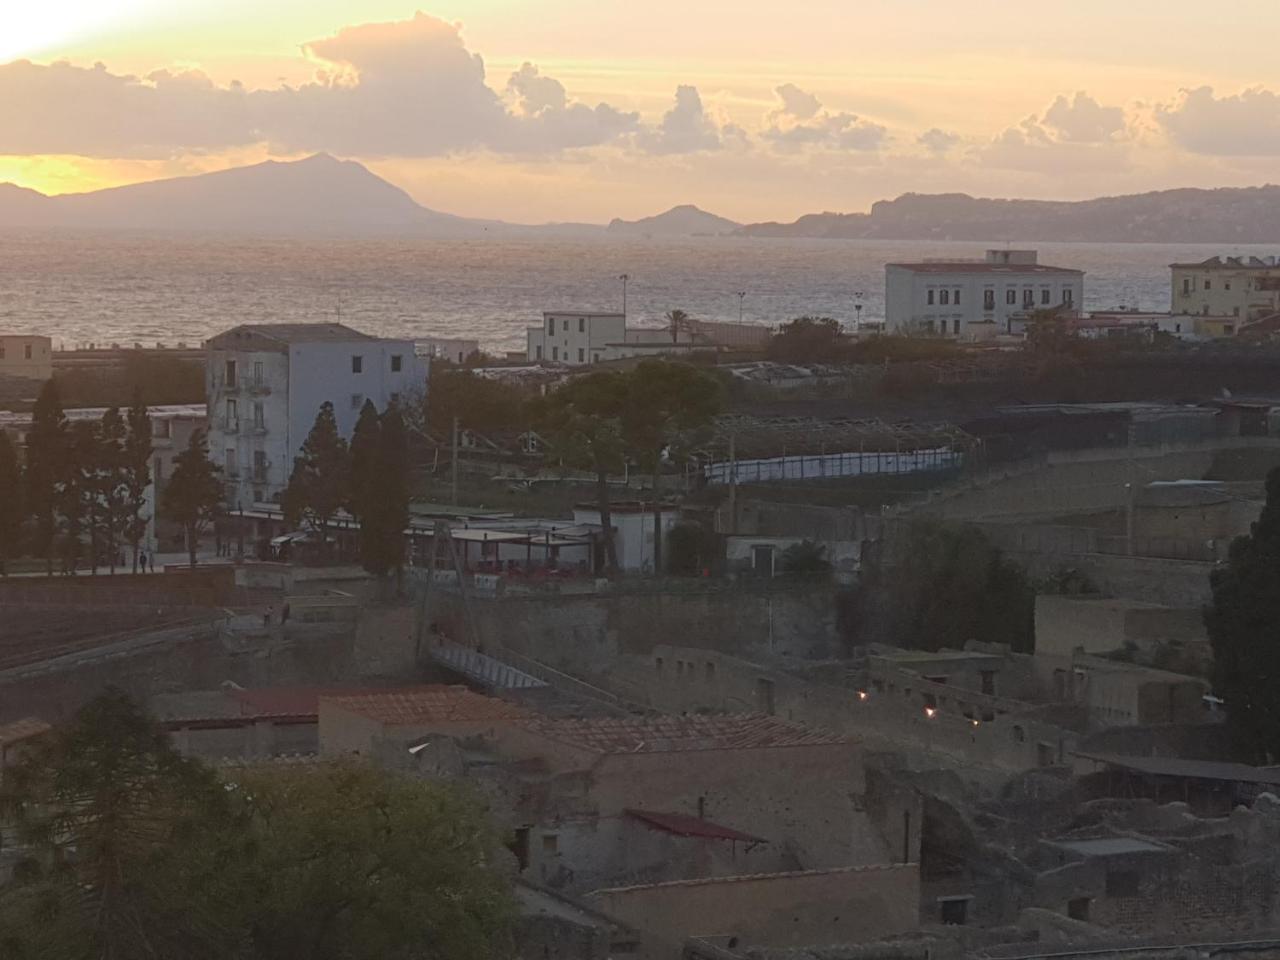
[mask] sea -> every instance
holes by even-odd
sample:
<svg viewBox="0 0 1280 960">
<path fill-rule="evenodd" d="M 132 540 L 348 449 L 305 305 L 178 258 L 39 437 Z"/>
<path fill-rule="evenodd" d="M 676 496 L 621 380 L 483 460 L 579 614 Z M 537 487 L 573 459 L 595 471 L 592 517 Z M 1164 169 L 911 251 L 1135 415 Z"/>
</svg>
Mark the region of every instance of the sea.
<svg viewBox="0 0 1280 960">
<path fill-rule="evenodd" d="M 542 311 L 621 311 L 625 273 L 628 319 L 636 325 L 660 325 L 663 314 L 675 308 L 706 320 L 738 320 L 773 325 L 800 315 L 830 316 L 846 323 L 883 318 L 884 263 L 942 257 L 976 258 L 1006 243 L 727 238 L 538 237 L 445 240 L 401 237 L 355 238 L 68 232 L 7 232 L 0 228 L 0 332 L 46 333 L 61 347 L 196 344 L 222 330 L 239 323 L 340 321 L 372 334 L 413 338 L 437 336 L 476 338 L 489 351 L 522 349 L 527 326 L 539 324 Z M 1041 263 L 1085 270 L 1085 308 L 1170 309 L 1169 264 L 1224 254 L 1277 254 L 1280 249 L 1255 245 L 1015 243 L 1014 247 L 1038 249 Z"/>
</svg>

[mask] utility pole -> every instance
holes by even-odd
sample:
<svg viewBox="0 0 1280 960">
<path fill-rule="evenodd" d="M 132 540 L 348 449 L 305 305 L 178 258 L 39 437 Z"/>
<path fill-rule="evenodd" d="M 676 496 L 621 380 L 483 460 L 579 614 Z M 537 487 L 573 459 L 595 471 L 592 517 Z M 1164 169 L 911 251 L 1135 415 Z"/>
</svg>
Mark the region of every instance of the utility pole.
<svg viewBox="0 0 1280 960">
<path fill-rule="evenodd" d="M 458 463 L 459 441 L 459 419 L 456 415 L 453 419 L 452 432 L 451 482 L 451 504 L 456 507 L 458 503 Z"/>
<path fill-rule="evenodd" d="M 745 291 L 739 291 L 737 295 L 739 299 L 739 323 L 743 322 L 743 308 L 745 296 L 746 295 Z"/>
<path fill-rule="evenodd" d="M 625 273 L 619 276 L 622 283 L 622 311 L 624 319 L 624 325 L 627 315 L 627 286 L 629 279 L 629 274 Z"/>
</svg>

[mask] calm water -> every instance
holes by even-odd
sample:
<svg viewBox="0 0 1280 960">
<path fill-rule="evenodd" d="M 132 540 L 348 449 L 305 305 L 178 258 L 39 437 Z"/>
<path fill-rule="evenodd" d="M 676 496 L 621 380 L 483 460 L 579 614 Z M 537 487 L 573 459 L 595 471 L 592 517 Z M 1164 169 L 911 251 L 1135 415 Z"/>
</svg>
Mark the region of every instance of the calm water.
<svg viewBox="0 0 1280 960">
<path fill-rule="evenodd" d="M 342 320 L 374 334 L 410 336 L 472 336 L 491 348 L 522 348 L 525 326 L 538 322 L 542 310 L 620 310 L 621 273 L 629 273 L 628 308 L 632 321 L 658 320 L 668 309 L 679 308 L 704 319 L 737 319 L 740 291 L 745 291 L 743 318 L 771 325 L 806 312 L 852 321 L 859 292 L 865 319 L 883 316 L 883 265 L 886 261 L 946 256 L 982 256 L 983 243 L 735 239 L 539 239 L 451 241 L 393 238 L 347 240 L 61 233 L 20 234 L 0 232 L 0 331 L 46 333 L 65 345 L 197 342 L 223 328 L 245 322 Z M 1042 262 L 1086 270 L 1086 307 L 1107 309 L 1121 304 L 1155 310 L 1169 309 L 1168 263 L 1225 253 L 1278 252 L 1271 248 L 1245 246 L 1035 243 Z"/>
</svg>

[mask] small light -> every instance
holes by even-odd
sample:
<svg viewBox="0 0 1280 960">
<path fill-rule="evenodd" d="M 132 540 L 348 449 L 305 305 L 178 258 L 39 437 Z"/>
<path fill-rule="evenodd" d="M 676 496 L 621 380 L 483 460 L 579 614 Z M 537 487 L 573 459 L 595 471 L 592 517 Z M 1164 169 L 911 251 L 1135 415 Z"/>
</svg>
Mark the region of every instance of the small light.
<svg viewBox="0 0 1280 960">
<path fill-rule="evenodd" d="M 867 691 L 863 690 L 859 690 L 857 696 L 860 701 L 865 701 L 868 699 L 868 695 Z"/>
<path fill-rule="evenodd" d="M 979 721 L 978 719 L 974 719 L 970 721 L 974 727 L 980 726 L 979 725 Z"/>
<path fill-rule="evenodd" d="M 933 707 L 925 707 L 924 711 L 926 716 L 931 719 L 936 715 L 936 709 Z"/>
</svg>

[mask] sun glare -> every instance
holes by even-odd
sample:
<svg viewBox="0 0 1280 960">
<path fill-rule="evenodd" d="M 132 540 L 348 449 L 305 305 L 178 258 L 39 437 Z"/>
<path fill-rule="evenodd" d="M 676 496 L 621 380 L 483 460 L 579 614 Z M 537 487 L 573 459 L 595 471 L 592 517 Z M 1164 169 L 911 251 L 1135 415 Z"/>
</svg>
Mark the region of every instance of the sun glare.
<svg viewBox="0 0 1280 960">
<path fill-rule="evenodd" d="M 0 16 L 0 64 L 19 58 L 37 56 L 70 41 L 80 39 L 93 32 L 135 14 L 148 5 L 148 0 L 43 0 L 37 3 L 10 5 Z"/>
</svg>

